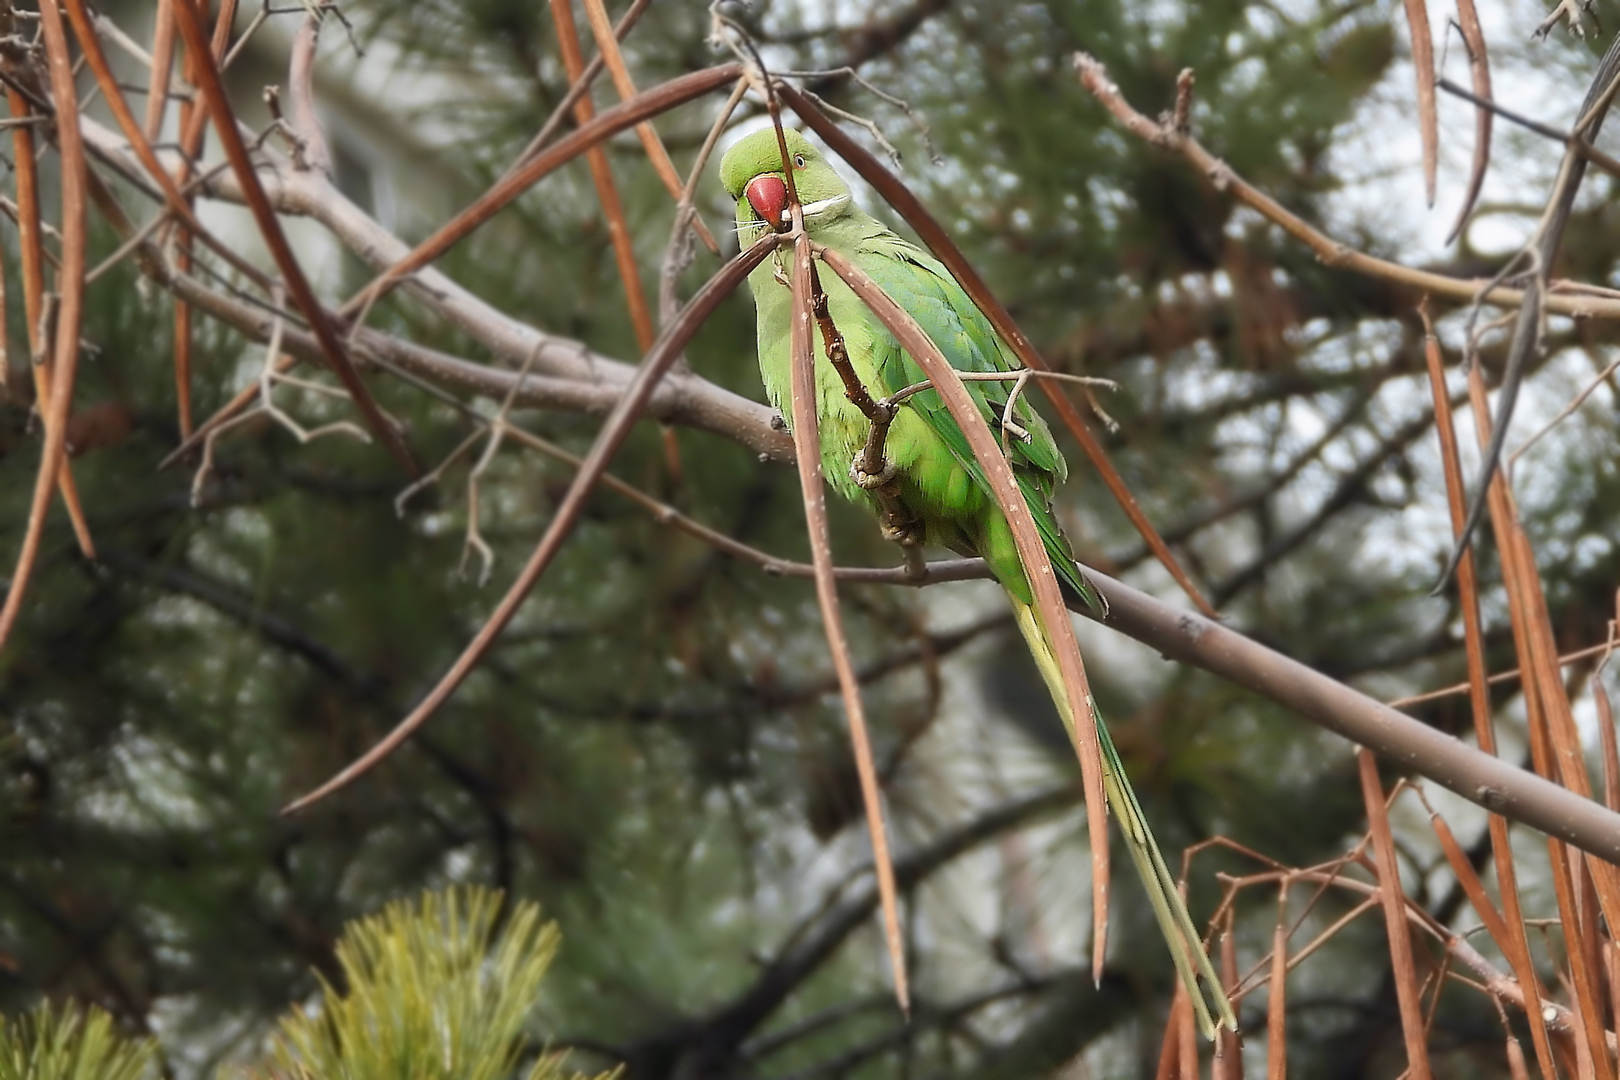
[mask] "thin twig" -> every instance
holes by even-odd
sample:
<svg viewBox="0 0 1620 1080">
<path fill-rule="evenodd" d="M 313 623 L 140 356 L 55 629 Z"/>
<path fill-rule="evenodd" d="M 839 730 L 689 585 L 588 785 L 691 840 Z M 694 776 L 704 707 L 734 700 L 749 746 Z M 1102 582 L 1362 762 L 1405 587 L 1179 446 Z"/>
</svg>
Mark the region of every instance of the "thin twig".
<svg viewBox="0 0 1620 1080">
<path fill-rule="evenodd" d="M 1556 128 L 1526 117 L 1494 101 L 1477 95 L 1466 90 L 1447 79 L 1442 79 L 1436 84 L 1439 88 L 1475 105 L 1477 109 L 1489 114 L 1498 115 L 1525 129 L 1568 147 L 1574 148 L 1576 152 L 1608 174 L 1620 177 L 1620 161 L 1586 142 Z"/>
<path fill-rule="evenodd" d="M 1517 447 L 1507 458 L 1507 466 L 1510 470 L 1520 457 L 1536 443 L 1576 412 L 1592 393 L 1606 382 L 1620 367 L 1620 357 L 1606 367 L 1596 376 L 1554 417 Z"/>
<path fill-rule="evenodd" d="M 463 568 L 468 550 L 477 550 L 482 561 L 478 582 L 480 587 L 487 584 L 493 566 L 494 558 L 492 550 L 482 538 L 479 526 L 479 482 L 497 453 L 506 434 L 510 431 L 509 416 L 516 395 L 533 362 L 535 354 L 531 354 L 488 427 L 489 438 L 486 447 L 468 476 L 468 519 L 463 556 Z"/>
<path fill-rule="evenodd" d="M 621 102 L 635 98 L 638 92 L 621 52 L 616 29 L 610 24 L 603 0 L 582 0 L 599 52 L 605 63 Z M 663 143 L 650 121 L 644 121 L 635 127 L 649 161 L 670 195 L 678 201 L 682 198 L 683 185 Z M 700 217 L 692 216 L 691 225 L 711 253 L 720 254 L 718 242 Z M 584 73 L 570 73 L 576 82 Z M 573 0 L 554 0 L 554 4 L 569 3 Z"/>
<path fill-rule="evenodd" d="M 1073 383 L 1078 385 L 1099 386 L 1115 391 L 1120 387 L 1117 381 L 1103 377 L 1083 376 L 1065 372 L 1019 369 L 1007 372 L 958 372 L 958 376 L 965 382 L 1009 382 L 1022 383 L 1028 380 L 1049 379 Z M 933 388 L 932 382 L 925 380 L 907 386 L 886 398 L 889 402 L 897 404 L 919 392 Z"/>
<path fill-rule="evenodd" d="M 551 139 L 572 113 L 575 105 L 586 93 L 604 68 L 604 57 L 599 53 L 592 59 L 578 78 L 574 79 L 561 101 L 557 104 L 540 130 L 518 155 L 502 175 L 503 181 L 536 155 Z M 615 39 L 623 41 L 652 0 L 634 0 L 614 29 Z"/>
<path fill-rule="evenodd" d="M 668 365 L 718 303 L 776 248 L 778 237 L 769 234 L 722 269 L 696 296 L 678 321 L 665 332 L 638 370 L 636 380 L 623 394 L 554 515 L 550 527 L 496 609 L 438 684 L 384 739 L 326 783 L 285 807 L 282 813 L 293 813 L 350 784 L 395 750 L 436 711 L 476 665 L 517 610 L 570 533 L 588 497 L 613 454 L 621 446 Z"/>
<path fill-rule="evenodd" d="M 200 76 L 199 83 L 225 151 L 240 182 L 261 234 L 272 254 L 295 303 L 321 343 L 324 357 L 345 385 L 370 428 L 411 476 L 420 471 L 402 436 L 386 418 L 352 366 L 341 341 L 291 249 L 260 182 L 237 127 L 234 114 L 193 0 L 175 0 L 174 9 L 179 29 Z"/>
<path fill-rule="evenodd" d="M 256 382 L 260 391 L 254 407 L 211 430 L 204 442 L 204 453 L 191 485 L 192 506 L 200 506 L 206 481 L 213 469 L 215 447 L 220 437 L 254 417 L 266 416 L 292 434 L 302 445 L 331 434 L 349 434 L 364 442 L 370 442 L 367 431 L 348 421 L 338 421 L 307 430 L 274 402 L 273 387 L 278 383 L 287 383 L 309 391 L 340 397 L 347 397 L 334 388 L 291 378 L 282 374 L 280 368 L 285 319 L 277 315 Z M 281 298 L 278 292 L 274 298 L 279 305 Z"/>
</svg>

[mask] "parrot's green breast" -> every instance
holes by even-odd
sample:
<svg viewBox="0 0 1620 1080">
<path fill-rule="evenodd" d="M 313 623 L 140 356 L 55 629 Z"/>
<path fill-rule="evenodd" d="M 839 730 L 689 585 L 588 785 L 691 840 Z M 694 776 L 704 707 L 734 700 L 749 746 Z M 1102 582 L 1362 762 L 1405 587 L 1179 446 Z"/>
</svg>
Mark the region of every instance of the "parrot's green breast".
<svg viewBox="0 0 1620 1080">
<path fill-rule="evenodd" d="M 901 502 L 922 522 L 927 543 L 985 558 L 1005 587 L 1027 601 L 1029 588 L 1008 527 L 961 432 L 934 391 L 912 395 L 896 415 L 885 444 L 886 457 L 899 471 Z M 916 318 L 953 366 L 968 371 L 1005 371 L 1012 367 L 992 331 L 960 287 L 939 264 L 868 216 L 852 210 L 808 229 L 814 239 L 850 258 Z M 824 268 L 819 275 L 833 322 L 843 337 L 854 374 L 875 397 L 886 397 L 925 379 L 920 367 L 841 279 Z M 853 480 L 850 465 L 866 444 L 870 424 L 865 416 L 848 398 L 842 381 L 827 359 L 817 333 L 817 405 L 825 478 L 844 497 L 877 508 L 874 497 Z M 792 298 L 787 282 L 789 253 L 785 251 L 755 270 L 750 279 L 758 312 L 758 345 L 762 377 L 772 402 L 785 417 L 791 416 L 789 331 Z M 1013 458 L 1036 516 L 1048 515 L 1052 486 L 1067 470 L 1041 417 L 1020 401 L 1014 413 L 1028 440 L 1009 440 Z M 968 382 L 988 422 L 998 425 L 1012 386 L 1010 382 Z"/>
<path fill-rule="evenodd" d="M 959 546 L 935 532 L 952 519 L 979 509 L 983 500 L 967 471 L 956 466 L 945 443 L 912 408 L 901 408 L 894 418 L 885 445 L 886 458 L 900 471 L 902 490 L 908 502 L 930 526 L 929 542 L 948 547 Z M 871 495 L 856 483 L 850 471 L 853 460 L 865 448 L 870 426 L 868 419 L 849 399 L 842 382 L 826 358 L 818 330 L 817 337 L 817 405 L 825 479 L 843 496 L 859 503 L 871 503 Z M 762 376 L 772 404 L 787 418 L 791 418 L 788 338 L 791 292 L 775 275 L 787 272 L 769 260 L 750 277 L 759 310 L 758 326 Z M 874 347 L 889 335 L 842 280 L 824 269 L 818 274 L 827 297 L 830 317 L 843 336 L 853 372 L 874 396 L 881 398 L 903 387 L 889 384 L 880 368 L 881 351 Z"/>
</svg>

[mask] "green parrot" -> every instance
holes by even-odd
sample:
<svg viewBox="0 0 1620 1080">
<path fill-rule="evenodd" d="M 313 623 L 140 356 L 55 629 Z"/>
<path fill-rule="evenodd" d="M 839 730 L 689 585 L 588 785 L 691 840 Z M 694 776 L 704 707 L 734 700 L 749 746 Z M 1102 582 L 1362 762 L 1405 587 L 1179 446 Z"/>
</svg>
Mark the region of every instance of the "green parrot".
<svg viewBox="0 0 1620 1080">
<path fill-rule="evenodd" d="M 817 360 L 816 389 L 824 474 L 839 493 L 878 512 L 887 537 L 913 548 L 924 543 L 983 558 L 1010 598 L 1016 620 L 1066 725 L 1074 725 L 1056 655 L 1041 621 L 1010 528 L 964 435 L 934 390 L 906 395 L 883 444 L 887 467 L 875 476 L 861 468 L 871 422 L 846 394 L 846 385 L 828 361 Z M 808 237 L 854 262 L 919 323 L 953 366 L 964 373 L 1018 372 L 1022 367 L 945 266 L 856 207 L 847 184 L 801 132 L 783 132 Z M 1206 1036 L 1215 1032 L 1205 992 L 1222 1024 L 1236 1031 L 1236 1019 L 1134 795 L 1107 729 L 1093 710 L 1107 797 Z M 1050 507 L 1053 489 L 1066 478 L 1067 465 L 1043 419 L 1021 396 L 1009 411 L 1011 379 L 965 382 L 992 431 L 997 431 L 1062 585 L 1099 611 L 1104 607 L 1077 564 Z M 926 380 L 921 368 L 837 274 L 819 274 L 832 322 L 842 335 L 854 374 L 874 398 L 886 398 Z M 726 190 L 735 201 L 739 240 L 746 248 L 768 228 L 786 221 L 788 196 L 775 129 L 766 128 L 744 137 L 725 154 L 719 170 Z M 785 249 L 749 275 L 756 306 L 759 366 L 771 403 L 790 418 L 790 255 Z"/>
</svg>

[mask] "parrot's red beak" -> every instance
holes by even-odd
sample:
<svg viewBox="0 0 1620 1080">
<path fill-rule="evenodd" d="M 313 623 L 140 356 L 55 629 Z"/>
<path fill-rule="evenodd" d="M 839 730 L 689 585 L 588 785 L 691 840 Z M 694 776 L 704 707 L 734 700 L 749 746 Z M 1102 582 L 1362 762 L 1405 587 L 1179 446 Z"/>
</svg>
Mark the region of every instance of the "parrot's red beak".
<svg viewBox="0 0 1620 1080">
<path fill-rule="evenodd" d="M 788 196 L 785 183 L 780 177 L 770 174 L 762 174 L 749 181 L 745 188 L 745 195 L 757 216 L 778 229 L 784 222 Z"/>
</svg>

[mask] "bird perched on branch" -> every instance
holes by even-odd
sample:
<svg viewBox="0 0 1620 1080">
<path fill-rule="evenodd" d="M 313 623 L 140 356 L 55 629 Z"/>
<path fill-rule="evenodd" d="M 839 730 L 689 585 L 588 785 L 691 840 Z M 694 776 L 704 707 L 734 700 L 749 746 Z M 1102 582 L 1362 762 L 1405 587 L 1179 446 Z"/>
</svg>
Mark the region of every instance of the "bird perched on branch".
<svg viewBox="0 0 1620 1080">
<path fill-rule="evenodd" d="M 917 363 L 847 284 L 833 273 L 820 273 L 826 308 L 816 313 L 828 359 L 816 361 L 817 413 L 825 477 L 842 495 L 877 511 L 884 534 L 914 554 L 925 543 L 983 558 L 1013 605 L 1016 621 L 1065 722 L 1073 730 L 1074 721 L 1053 642 L 1040 616 L 1009 525 L 964 434 Z M 855 207 L 848 185 L 801 132 L 785 129 L 785 157 L 774 128 L 766 128 L 737 142 L 721 160 L 721 179 L 735 203 L 739 238 L 745 248 L 770 227 L 781 231 L 789 226 L 789 169 L 808 238 L 849 259 L 918 322 L 951 365 L 974 381 L 964 382 L 985 421 L 997 434 L 1059 579 L 1067 589 L 1100 612 L 1102 603 L 1076 563 L 1050 506 L 1053 489 L 1066 477 L 1067 465 L 1044 421 L 1021 395 L 1023 370 L 974 303 L 940 262 Z M 1213 1034 L 1210 1004 L 1221 1023 L 1236 1030 L 1235 1018 L 1129 783 L 1105 725 L 1093 712 L 1107 796 L 1185 986 L 1208 1036 Z M 790 418 L 790 321 L 793 303 L 783 253 L 752 272 L 761 374 L 772 404 Z"/>
</svg>

